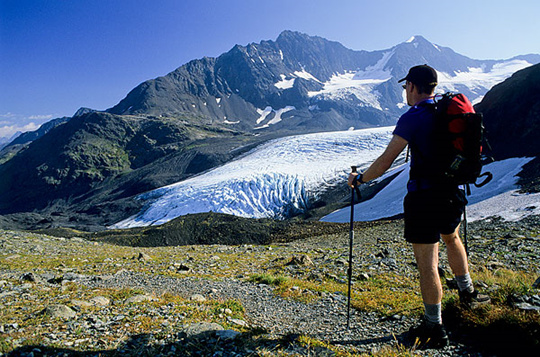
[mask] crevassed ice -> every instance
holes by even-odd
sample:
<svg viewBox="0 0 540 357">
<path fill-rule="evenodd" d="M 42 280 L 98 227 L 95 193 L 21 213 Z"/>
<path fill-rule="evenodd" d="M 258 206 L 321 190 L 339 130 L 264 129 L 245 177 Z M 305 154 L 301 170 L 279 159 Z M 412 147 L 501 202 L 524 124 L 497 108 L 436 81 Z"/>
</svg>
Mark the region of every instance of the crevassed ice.
<svg viewBox="0 0 540 357">
<path fill-rule="evenodd" d="M 273 140 L 253 150 L 241 158 L 198 176 L 142 194 L 137 198 L 144 202 L 144 208 L 140 213 L 114 225 L 113 229 L 161 224 L 181 215 L 213 211 L 247 217 L 260 218 L 265 217 L 282 218 L 305 209 L 327 189 L 337 183 L 344 184 L 352 165 L 365 166 L 381 154 L 391 138 L 393 127 L 301 135 Z"/>
</svg>

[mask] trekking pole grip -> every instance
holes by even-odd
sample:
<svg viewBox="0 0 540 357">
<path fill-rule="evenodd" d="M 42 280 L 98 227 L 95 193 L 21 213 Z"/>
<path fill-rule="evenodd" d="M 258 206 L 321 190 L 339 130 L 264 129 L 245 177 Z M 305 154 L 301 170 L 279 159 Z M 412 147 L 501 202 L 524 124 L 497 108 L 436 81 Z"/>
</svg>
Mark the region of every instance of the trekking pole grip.
<svg viewBox="0 0 540 357">
<path fill-rule="evenodd" d="M 357 197 L 359 201 L 361 198 L 361 194 L 358 186 L 355 180 L 353 184 L 354 185 L 353 190 L 356 191 Z M 351 166 L 352 173 L 357 173 L 357 166 Z M 354 196 L 354 193 L 353 194 Z"/>
</svg>

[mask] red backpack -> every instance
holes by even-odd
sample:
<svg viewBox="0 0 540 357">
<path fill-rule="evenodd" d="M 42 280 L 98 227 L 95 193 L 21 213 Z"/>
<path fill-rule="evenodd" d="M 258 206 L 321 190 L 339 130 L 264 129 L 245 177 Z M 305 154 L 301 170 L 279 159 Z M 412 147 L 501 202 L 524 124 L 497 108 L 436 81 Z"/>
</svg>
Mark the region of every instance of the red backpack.
<svg viewBox="0 0 540 357">
<path fill-rule="evenodd" d="M 485 185 L 493 178 L 490 172 L 481 173 L 483 165 L 494 160 L 483 155 L 483 143 L 489 148 L 489 144 L 486 140 L 482 114 L 476 113 L 470 101 L 462 94 L 446 93 L 436 96 L 434 107 L 437 123 L 439 140 L 442 158 L 443 174 L 445 178 L 458 185 L 466 185 L 473 184 L 478 187 Z M 481 182 L 477 184 L 478 177 L 487 177 Z"/>
</svg>

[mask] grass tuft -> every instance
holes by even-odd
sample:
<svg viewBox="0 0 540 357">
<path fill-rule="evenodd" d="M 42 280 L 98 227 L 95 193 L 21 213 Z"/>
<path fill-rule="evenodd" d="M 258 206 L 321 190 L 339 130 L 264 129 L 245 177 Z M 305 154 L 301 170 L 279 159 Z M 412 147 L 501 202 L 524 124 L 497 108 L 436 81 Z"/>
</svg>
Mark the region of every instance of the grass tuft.
<svg viewBox="0 0 540 357">
<path fill-rule="evenodd" d="M 249 281 L 252 282 L 262 284 L 277 286 L 281 286 L 285 284 L 288 280 L 288 278 L 283 276 L 275 276 L 268 274 L 255 274 L 250 277 Z"/>
</svg>

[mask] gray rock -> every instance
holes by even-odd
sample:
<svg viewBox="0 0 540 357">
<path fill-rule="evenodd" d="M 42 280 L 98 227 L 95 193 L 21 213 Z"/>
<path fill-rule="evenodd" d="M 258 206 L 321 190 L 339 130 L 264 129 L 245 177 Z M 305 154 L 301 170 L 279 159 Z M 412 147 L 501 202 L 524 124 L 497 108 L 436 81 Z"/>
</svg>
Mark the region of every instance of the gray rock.
<svg viewBox="0 0 540 357">
<path fill-rule="evenodd" d="M 210 336 L 217 331 L 221 331 L 225 329 L 222 326 L 216 323 L 199 322 L 201 323 L 197 323 L 191 324 L 185 327 L 182 331 L 188 338 L 205 338 Z"/>
<path fill-rule="evenodd" d="M 141 252 L 140 252 L 137 258 L 138 260 L 143 261 L 150 261 L 152 259 L 148 254 Z"/>
<path fill-rule="evenodd" d="M 152 301 L 156 300 L 155 298 L 149 295 L 141 294 L 139 294 L 126 299 L 124 302 L 125 304 L 138 303 L 144 302 L 147 301 Z"/>
<path fill-rule="evenodd" d="M 520 303 L 515 303 L 514 306 L 521 310 L 533 310 L 540 311 L 540 306 L 536 306 L 526 302 L 522 302 Z"/>
<path fill-rule="evenodd" d="M 91 303 L 98 306 L 106 306 L 110 305 L 111 301 L 109 298 L 102 296 L 96 296 L 90 300 L 90 304 Z"/>
<path fill-rule="evenodd" d="M 21 281 L 36 282 L 38 281 L 38 278 L 34 273 L 31 272 L 23 274 L 20 278 Z"/>
<path fill-rule="evenodd" d="M 26 283 L 21 285 L 17 287 L 16 288 L 16 289 L 22 292 L 25 292 L 33 288 L 33 284 L 29 283 Z"/>
<path fill-rule="evenodd" d="M 9 291 L 1 293 L 0 294 L 0 299 L 8 296 L 12 296 L 17 294 L 17 292 L 15 291 Z"/>
<path fill-rule="evenodd" d="M 41 312 L 45 315 L 48 316 L 55 318 L 72 318 L 76 316 L 76 312 L 72 309 L 69 307 L 65 305 L 52 305 L 47 307 Z"/>
<path fill-rule="evenodd" d="M 365 281 L 369 280 L 370 277 L 369 276 L 367 273 L 362 273 L 358 275 L 357 279 L 361 281 Z"/>
<path fill-rule="evenodd" d="M 92 303 L 91 303 L 87 301 L 74 299 L 70 301 L 71 304 L 80 308 L 87 308 L 92 306 Z"/>
<path fill-rule="evenodd" d="M 223 340 L 232 340 L 236 338 L 237 336 L 241 334 L 240 332 L 232 330 L 217 330 L 219 331 L 215 331 L 217 337 Z"/>
<path fill-rule="evenodd" d="M 191 268 L 188 266 L 184 264 L 175 264 L 175 267 L 177 271 L 183 273 L 191 271 Z"/>
<path fill-rule="evenodd" d="M 201 302 L 205 302 L 206 300 L 206 299 L 203 295 L 199 294 L 192 294 L 189 299 L 192 301 Z"/>
<path fill-rule="evenodd" d="M 239 319 L 229 318 L 231 319 L 228 319 L 229 322 L 235 325 L 244 327 L 248 325 L 246 321 Z"/>
<path fill-rule="evenodd" d="M 82 274 L 79 274 L 70 272 L 66 272 L 63 276 L 62 282 L 67 281 L 73 281 L 82 280 L 86 278 L 86 276 Z"/>
<path fill-rule="evenodd" d="M 304 254 L 297 256 L 293 256 L 291 259 L 286 265 L 296 265 L 309 266 L 313 266 L 314 264 L 310 257 Z"/>
</svg>

